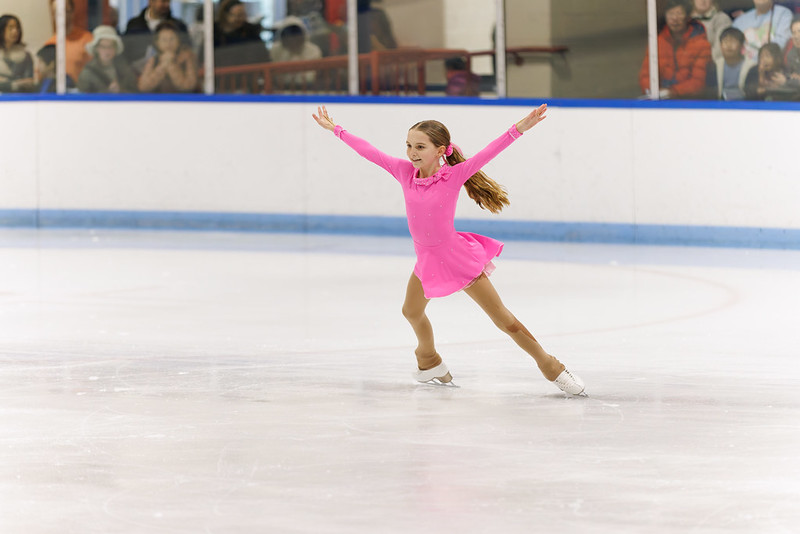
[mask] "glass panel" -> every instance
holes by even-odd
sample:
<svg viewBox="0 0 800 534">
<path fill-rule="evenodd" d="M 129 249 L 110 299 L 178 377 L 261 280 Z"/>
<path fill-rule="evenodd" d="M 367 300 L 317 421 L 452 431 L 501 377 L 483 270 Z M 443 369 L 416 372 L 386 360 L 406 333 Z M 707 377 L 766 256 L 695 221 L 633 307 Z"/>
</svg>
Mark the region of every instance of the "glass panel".
<svg viewBox="0 0 800 534">
<path fill-rule="evenodd" d="M 338 3 L 332 0 L 324 4 L 321 0 L 224 0 L 215 4 L 214 39 L 215 83 L 216 93 L 257 94 L 288 93 L 304 93 L 322 91 L 347 93 L 345 9 L 337 10 Z M 202 41 L 202 28 L 198 39 Z"/>
<path fill-rule="evenodd" d="M 638 84 L 639 72 L 647 45 L 647 1 L 605 0 L 601 2 L 587 2 L 583 0 L 506 0 L 506 29 L 508 97 L 605 98 L 636 98 L 642 94 Z"/>
<path fill-rule="evenodd" d="M 347 9 L 345 0 L 288 0 L 286 4 L 286 16 L 276 22 L 270 49 L 272 64 L 266 88 L 266 93 L 296 94 L 309 93 L 348 94 L 347 55 Z"/>
<path fill-rule="evenodd" d="M 495 23 L 495 2 L 483 0 L 392 0 L 375 1 L 359 0 L 359 49 L 364 67 L 360 91 L 372 94 L 407 94 L 412 95 L 491 96 L 496 94 L 492 61 L 492 33 Z M 372 54 L 364 59 L 363 54 Z"/>
<path fill-rule="evenodd" d="M 120 20 L 121 40 L 113 38 L 110 25 L 94 28 L 95 38 L 94 52 L 90 70 L 92 74 L 91 84 L 82 84 L 81 89 L 87 92 L 198 93 L 202 85 L 199 69 L 198 52 L 200 51 L 189 30 L 189 23 L 183 17 L 183 3 L 166 0 L 119 0 L 117 9 L 127 13 L 127 21 Z M 124 48 L 121 54 L 119 48 L 120 42 Z"/>
</svg>

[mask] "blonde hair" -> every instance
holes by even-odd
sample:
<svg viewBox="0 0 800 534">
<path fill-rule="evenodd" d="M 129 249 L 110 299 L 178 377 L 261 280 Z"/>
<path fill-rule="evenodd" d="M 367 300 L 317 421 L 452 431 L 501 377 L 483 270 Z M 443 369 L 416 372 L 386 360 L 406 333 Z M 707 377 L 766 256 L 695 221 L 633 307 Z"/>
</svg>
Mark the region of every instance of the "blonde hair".
<svg viewBox="0 0 800 534">
<path fill-rule="evenodd" d="M 506 190 L 482 171 L 478 170 L 467 181 L 464 186 L 470 198 L 476 202 L 480 208 L 488 210 L 493 213 L 498 213 L 510 203 Z M 448 147 L 451 143 L 450 132 L 443 123 L 433 120 L 425 120 L 415 124 L 409 129 L 419 131 L 427 135 L 435 147 Z M 451 166 L 467 160 L 457 147 L 453 146 L 452 154 L 446 157 L 446 161 Z"/>
</svg>

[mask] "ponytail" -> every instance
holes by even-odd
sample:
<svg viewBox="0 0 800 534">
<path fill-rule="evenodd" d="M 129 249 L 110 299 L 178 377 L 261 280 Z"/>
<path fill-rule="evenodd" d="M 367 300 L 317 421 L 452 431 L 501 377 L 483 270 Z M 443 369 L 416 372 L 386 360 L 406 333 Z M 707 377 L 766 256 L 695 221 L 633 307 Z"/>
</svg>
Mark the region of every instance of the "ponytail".
<svg viewBox="0 0 800 534">
<path fill-rule="evenodd" d="M 483 172 L 479 170 L 470 177 L 464 185 L 469 197 L 477 203 L 480 208 L 488 210 L 493 213 L 498 213 L 510 203 L 506 190 Z M 409 129 L 421 131 L 426 134 L 435 146 L 451 147 L 453 152 L 445 156 L 447 163 L 452 166 L 467 160 L 456 145 L 451 145 L 450 133 L 442 123 L 434 120 L 425 120 L 414 125 Z"/>
<path fill-rule="evenodd" d="M 483 171 L 479 170 L 468 179 L 464 186 L 470 198 L 482 209 L 486 209 L 493 213 L 500 213 L 504 207 L 510 205 L 510 201 L 506 190 L 498 183 L 486 175 Z M 446 161 L 451 166 L 467 160 L 458 148 L 453 144 L 453 150 L 451 155 L 446 157 Z"/>
</svg>

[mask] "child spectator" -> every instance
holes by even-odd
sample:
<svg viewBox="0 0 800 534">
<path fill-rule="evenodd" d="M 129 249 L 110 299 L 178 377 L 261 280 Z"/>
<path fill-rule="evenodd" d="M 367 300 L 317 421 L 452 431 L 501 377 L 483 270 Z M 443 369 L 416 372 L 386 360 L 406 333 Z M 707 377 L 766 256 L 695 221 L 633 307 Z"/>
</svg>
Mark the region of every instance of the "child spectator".
<svg viewBox="0 0 800 534">
<path fill-rule="evenodd" d="M 767 43 L 759 50 L 757 66 L 751 68 L 747 76 L 745 87 L 746 96 L 750 100 L 785 100 L 791 97 L 794 89 L 788 85 L 781 48 L 777 43 Z"/>
<path fill-rule="evenodd" d="M 445 64 L 447 83 L 445 90 L 445 94 L 449 96 L 479 96 L 480 77 L 467 69 L 467 65 L 463 58 L 459 57 L 445 59 Z"/>
<path fill-rule="evenodd" d="M 694 8 L 691 14 L 691 17 L 702 23 L 705 28 L 708 40 L 711 45 L 712 51 L 712 59 L 715 61 L 722 59 L 722 53 L 720 47 L 720 36 L 725 29 L 731 26 L 732 22 L 731 18 L 724 12 L 718 9 L 717 0 L 694 0 L 693 4 Z"/>
<path fill-rule="evenodd" d="M 90 93 L 131 93 L 137 91 L 137 77 L 130 65 L 121 55 L 124 50 L 123 42 L 113 27 L 102 25 L 95 28 L 93 32 L 93 41 L 86 46 L 87 51 L 93 59 L 85 66 L 78 79 L 78 87 L 81 92 Z"/>
<path fill-rule="evenodd" d="M 750 69 L 757 64 L 743 55 L 743 49 L 745 37 L 742 31 L 736 28 L 730 27 L 724 30 L 719 38 L 722 57 L 714 61 L 715 68 L 709 70 L 713 75 L 710 85 L 715 91 L 714 97 L 723 100 L 743 100 L 745 96 L 745 82 Z"/>
<path fill-rule="evenodd" d="M 18 18 L 13 15 L 1 15 L 0 20 L 0 92 L 24 92 L 33 90 L 35 86 L 33 74 L 33 60 L 22 41 L 22 27 Z"/>
<path fill-rule="evenodd" d="M 745 56 L 751 59 L 755 59 L 759 55 L 761 47 L 767 43 L 773 42 L 778 44 L 779 48 L 784 48 L 789 40 L 792 14 L 788 8 L 775 4 L 774 0 L 753 0 L 754 8 L 736 17 L 732 25 L 744 32 L 746 40 Z"/>
<path fill-rule="evenodd" d="M 707 68 L 711 58 L 711 46 L 706 37 L 704 26 L 700 23 L 689 18 L 691 7 L 685 0 L 667 0 L 665 13 L 666 25 L 658 36 L 658 62 L 660 90 L 658 97 L 663 98 L 689 98 L 698 97 L 704 94 L 707 82 L 706 78 Z M 640 71 L 640 87 L 645 94 L 649 94 L 650 81 L 649 76 L 649 50 L 645 55 Z"/>
<path fill-rule="evenodd" d="M 154 40 L 155 55 L 150 57 L 146 62 L 138 83 L 138 89 L 142 92 L 171 93 L 192 92 L 196 91 L 198 82 L 196 58 L 190 47 L 181 42 L 179 26 L 171 21 L 164 21 L 156 29 Z"/>
<path fill-rule="evenodd" d="M 37 53 L 37 62 L 36 71 L 39 79 L 38 90 L 41 94 L 56 93 L 56 46 L 53 44 L 46 44 Z M 74 91 L 76 85 L 73 78 L 67 73 L 66 80 L 66 86 L 68 91 Z"/>
<path fill-rule="evenodd" d="M 187 27 L 183 21 L 172 16 L 170 0 L 148 0 L 148 6 L 137 16 L 128 21 L 124 37 L 125 49 L 125 55 L 129 62 L 138 72 L 142 70 L 144 64 L 155 52 L 152 48 L 152 44 L 156 30 L 161 23 L 171 21 L 175 26 L 178 33 L 182 40 L 189 41 Z"/>
<path fill-rule="evenodd" d="M 278 62 L 298 61 L 318 59 L 322 57 L 322 50 L 310 41 L 307 31 L 301 19 L 291 16 L 282 21 L 279 33 L 279 41 L 272 46 L 272 60 Z M 315 82 L 316 75 L 315 71 L 308 71 L 295 74 L 280 75 L 279 83 L 284 86 L 304 87 Z"/>
<path fill-rule="evenodd" d="M 330 24 L 322 12 L 324 7 L 322 0 L 287 0 L 287 15 L 298 17 L 302 22 L 308 33 L 309 40 L 320 48 L 323 56 L 347 54 L 343 46 L 346 39 L 346 32 L 343 28 L 342 20 L 346 19 L 346 15 L 342 13 L 338 16 L 332 14 L 332 19 L 339 19 L 339 24 Z M 346 12 L 346 3 L 340 1 L 340 5 Z"/>
</svg>

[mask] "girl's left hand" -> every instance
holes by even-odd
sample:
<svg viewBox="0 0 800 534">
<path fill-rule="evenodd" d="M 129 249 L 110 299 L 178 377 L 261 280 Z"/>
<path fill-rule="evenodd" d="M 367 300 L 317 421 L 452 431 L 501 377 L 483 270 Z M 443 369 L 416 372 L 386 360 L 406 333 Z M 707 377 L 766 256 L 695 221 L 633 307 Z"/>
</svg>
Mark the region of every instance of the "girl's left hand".
<svg viewBox="0 0 800 534">
<path fill-rule="evenodd" d="M 538 123 L 546 118 L 547 104 L 545 103 L 531 112 L 531 113 L 517 123 L 516 126 L 520 133 L 530 129 Z"/>
<path fill-rule="evenodd" d="M 324 106 L 320 106 L 317 111 L 318 115 L 312 114 L 312 116 L 319 125 L 329 131 L 334 131 L 336 124 L 329 115 L 327 110 Z"/>
</svg>

